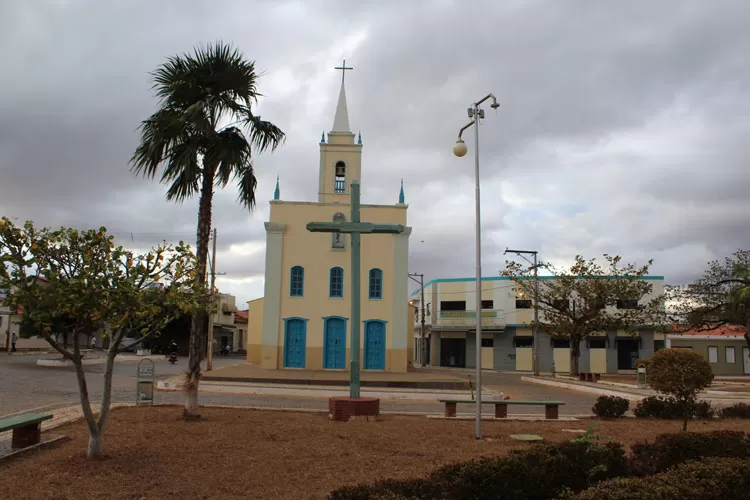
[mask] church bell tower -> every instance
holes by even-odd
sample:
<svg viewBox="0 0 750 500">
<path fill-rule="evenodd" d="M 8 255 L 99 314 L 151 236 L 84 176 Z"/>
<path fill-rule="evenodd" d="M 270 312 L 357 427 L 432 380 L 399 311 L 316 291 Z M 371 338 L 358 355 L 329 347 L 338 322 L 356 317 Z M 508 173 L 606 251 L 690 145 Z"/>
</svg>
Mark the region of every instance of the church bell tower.
<svg viewBox="0 0 750 500">
<path fill-rule="evenodd" d="M 341 67 L 335 68 L 342 71 L 342 82 L 332 129 L 328 134 L 327 141 L 324 133 L 320 145 L 319 202 L 349 204 L 350 186 L 353 180 L 361 180 L 361 155 L 362 149 L 361 134 L 355 144 L 355 134 L 350 131 L 345 88 L 345 71 L 354 68 L 346 67 L 345 60 Z"/>
</svg>

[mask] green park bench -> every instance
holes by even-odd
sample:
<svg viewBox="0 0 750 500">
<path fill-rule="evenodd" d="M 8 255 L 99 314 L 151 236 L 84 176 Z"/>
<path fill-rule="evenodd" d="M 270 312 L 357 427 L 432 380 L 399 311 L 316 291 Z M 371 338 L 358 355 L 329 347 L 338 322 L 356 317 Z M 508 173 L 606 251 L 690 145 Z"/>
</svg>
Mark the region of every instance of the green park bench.
<svg viewBox="0 0 750 500">
<path fill-rule="evenodd" d="M 491 404 L 495 405 L 495 418 L 507 418 L 507 405 L 545 406 L 545 419 L 558 419 L 559 415 L 559 406 L 566 404 L 560 401 L 531 401 L 509 400 L 486 400 L 482 399 L 482 404 Z M 476 400 L 466 399 L 439 399 L 439 402 L 445 403 L 445 417 L 456 417 L 456 409 L 458 404 L 476 404 Z"/>
<path fill-rule="evenodd" d="M 0 432 L 13 431 L 12 438 L 12 449 L 19 449 L 28 447 L 40 443 L 41 437 L 41 422 L 54 418 L 52 414 L 26 413 L 28 414 L 18 415 L 0 419 Z"/>
</svg>

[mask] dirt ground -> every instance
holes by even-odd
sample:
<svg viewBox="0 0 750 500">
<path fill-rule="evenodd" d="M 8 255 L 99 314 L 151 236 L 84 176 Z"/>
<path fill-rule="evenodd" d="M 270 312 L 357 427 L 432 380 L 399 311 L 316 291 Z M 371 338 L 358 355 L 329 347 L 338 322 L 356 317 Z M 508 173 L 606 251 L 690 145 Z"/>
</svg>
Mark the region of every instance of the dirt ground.
<svg viewBox="0 0 750 500">
<path fill-rule="evenodd" d="M 474 421 L 450 421 L 407 416 L 386 416 L 381 422 L 330 422 L 325 414 L 235 409 L 203 408 L 201 422 L 181 421 L 181 407 L 176 407 L 124 408 L 113 410 L 105 432 L 104 459 L 90 462 L 85 459 L 87 430 L 81 421 L 54 429 L 53 433 L 71 436 L 69 441 L 0 463 L 0 498 L 5 499 L 198 499 L 323 499 L 331 490 L 343 485 L 385 478 L 402 478 L 420 476 L 445 463 L 485 455 L 503 455 L 509 450 L 533 445 L 511 440 L 508 435 L 519 433 L 540 434 L 547 441 L 569 440 L 576 436 L 561 429 L 585 429 L 592 421 L 562 422 L 487 422 L 483 424 L 486 439 L 478 442 L 473 437 Z M 673 421 L 638 421 L 627 419 L 618 421 L 597 421 L 597 433 L 627 444 L 651 440 L 660 433 L 679 431 L 680 423 Z M 692 422 L 690 428 L 695 431 L 721 429 L 750 430 L 749 421 Z"/>
</svg>

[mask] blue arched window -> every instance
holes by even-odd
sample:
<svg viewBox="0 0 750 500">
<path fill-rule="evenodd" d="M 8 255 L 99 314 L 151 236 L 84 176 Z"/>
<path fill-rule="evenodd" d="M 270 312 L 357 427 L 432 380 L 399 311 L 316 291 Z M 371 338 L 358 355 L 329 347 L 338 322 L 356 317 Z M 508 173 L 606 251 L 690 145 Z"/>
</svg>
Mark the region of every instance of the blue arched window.
<svg viewBox="0 0 750 500">
<path fill-rule="evenodd" d="M 335 267 L 330 269 L 330 284 L 329 293 L 330 297 L 343 297 L 343 269 L 340 267 Z"/>
<path fill-rule="evenodd" d="M 294 266 L 291 270 L 290 296 L 303 296 L 304 284 L 304 268 L 300 266 Z"/>
<path fill-rule="evenodd" d="M 382 299 L 382 270 L 375 268 L 369 271 L 369 299 Z"/>
</svg>

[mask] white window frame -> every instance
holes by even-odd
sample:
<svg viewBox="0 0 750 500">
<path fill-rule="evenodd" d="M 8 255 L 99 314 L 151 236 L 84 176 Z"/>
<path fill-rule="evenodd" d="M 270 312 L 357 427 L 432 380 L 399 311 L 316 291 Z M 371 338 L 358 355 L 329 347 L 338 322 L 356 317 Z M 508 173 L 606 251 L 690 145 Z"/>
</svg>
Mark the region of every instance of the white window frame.
<svg viewBox="0 0 750 500">
<path fill-rule="evenodd" d="M 725 357 L 727 364 L 731 363 L 732 364 L 736 363 L 736 348 L 733 346 L 726 346 L 725 349 Z M 730 354 L 731 352 L 731 356 L 730 358 Z"/>
<path fill-rule="evenodd" d="M 718 363 L 718 346 L 708 346 L 708 361 L 713 364 Z M 712 358 L 712 353 L 714 354 L 713 359 Z"/>
</svg>

